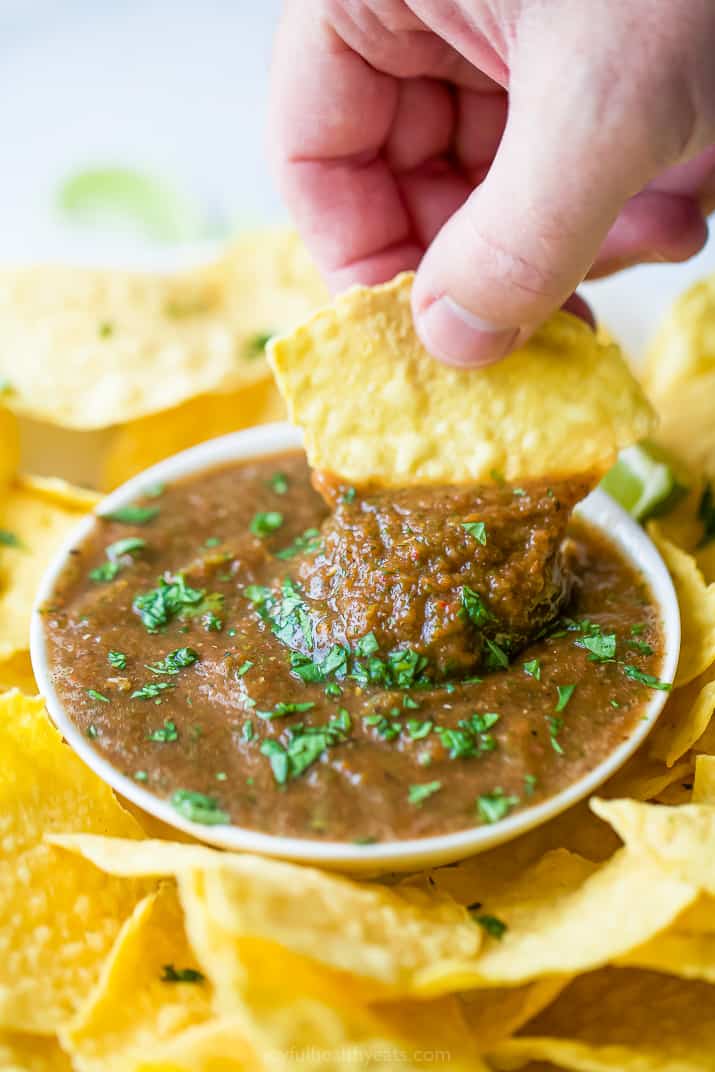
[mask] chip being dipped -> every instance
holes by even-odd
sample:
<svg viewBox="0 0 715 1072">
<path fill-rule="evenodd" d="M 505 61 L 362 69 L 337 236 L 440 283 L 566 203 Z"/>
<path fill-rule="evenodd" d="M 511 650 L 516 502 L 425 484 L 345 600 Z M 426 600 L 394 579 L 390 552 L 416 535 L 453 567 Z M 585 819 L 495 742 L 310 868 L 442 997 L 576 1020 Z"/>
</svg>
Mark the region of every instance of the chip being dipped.
<svg viewBox="0 0 715 1072">
<path fill-rule="evenodd" d="M 445 367 L 432 359 L 420 342 L 413 325 L 410 299 L 412 276 L 405 273 L 384 286 L 352 288 L 289 335 L 272 340 L 268 355 L 293 421 L 304 430 L 309 462 L 317 469 L 332 471 L 349 483 L 401 487 L 409 485 L 495 480 L 495 474 L 508 481 L 607 470 L 619 449 L 644 437 L 652 428 L 652 412 L 640 388 L 615 345 L 602 342 L 583 321 L 559 312 L 520 350 L 498 364 L 476 371 Z"/>
</svg>

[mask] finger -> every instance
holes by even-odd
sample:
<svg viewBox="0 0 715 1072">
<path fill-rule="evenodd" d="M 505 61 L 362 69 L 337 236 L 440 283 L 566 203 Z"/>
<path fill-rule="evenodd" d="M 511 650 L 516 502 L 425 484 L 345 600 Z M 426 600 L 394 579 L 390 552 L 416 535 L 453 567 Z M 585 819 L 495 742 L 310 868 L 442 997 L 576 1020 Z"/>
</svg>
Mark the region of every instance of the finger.
<svg viewBox="0 0 715 1072">
<path fill-rule="evenodd" d="M 608 233 L 589 272 L 589 279 L 595 279 L 640 262 L 679 262 L 694 256 L 707 241 L 707 225 L 698 202 L 694 198 L 659 192 L 651 188 L 643 191 L 628 201 Z"/>
<path fill-rule="evenodd" d="M 544 48 L 540 51 L 527 50 L 531 67 L 523 67 L 517 52 L 514 59 L 509 119 L 493 164 L 484 181 L 440 232 L 421 263 L 413 292 L 413 305 L 417 326 L 427 348 L 447 362 L 478 365 L 498 359 L 566 300 L 585 276 L 623 204 L 662 168 L 678 139 L 665 142 L 656 108 L 643 102 L 643 88 L 629 83 L 621 100 L 607 70 L 579 70 L 574 90 L 584 89 L 576 124 L 572 96 L 564 93 L 562 68 Z"/>
</svg>

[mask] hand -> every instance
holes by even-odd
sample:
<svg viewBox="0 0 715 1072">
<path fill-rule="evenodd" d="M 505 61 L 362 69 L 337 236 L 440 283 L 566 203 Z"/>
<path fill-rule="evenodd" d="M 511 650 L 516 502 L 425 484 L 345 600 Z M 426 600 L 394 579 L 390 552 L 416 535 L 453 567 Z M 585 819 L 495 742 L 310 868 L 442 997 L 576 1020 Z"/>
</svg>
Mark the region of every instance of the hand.
<svg viewBox="0 0 715 1072">
<path fill-rule="evenodd" d="M 419 268 L 412 296 L 416 326 L 429 351 L 457 365 L 481 365 L 502 357 L 566 300 L 580 282 L 640 261 L 681 261 L 699 251 L 707 237 L 704 216 L 715 204 L 715 4 L 707 0 L 354 0 L 288 0 L 276 45 L 272 106 L 272 155 L 282 191 L 312 253 L 336 290 L 355 282 L 378 283 L 405 269 Z"/>
</svg>

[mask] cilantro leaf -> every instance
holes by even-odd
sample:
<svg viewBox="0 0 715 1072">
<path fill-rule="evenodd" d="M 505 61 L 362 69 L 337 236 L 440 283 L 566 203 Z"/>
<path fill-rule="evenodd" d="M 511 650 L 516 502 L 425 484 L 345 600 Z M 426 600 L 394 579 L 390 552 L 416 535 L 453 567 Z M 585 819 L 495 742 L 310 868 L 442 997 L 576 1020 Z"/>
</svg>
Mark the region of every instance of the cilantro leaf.
<svg viewBox="0 0 715 1072">
<path fill-rule="evenodd" d="M 160 506 L 143 506 L 135 504 L 129 504 L 108 513 L 98 515 L 105 520 L 130 525 L 136 525 L 143 526 L 153 520 L 160 512 Z"/>
<path fill-rule="evenodd" d="M 569 685 L 558 685 L 557 690 L 558 698 L 555 710 L 558 713 L 562 712 L 570 702 L 576 687 L 575 683 Z"/>
<path fill-rule="evenodd" d="M 476 541 L 482 545 L 486 545 L 487 541 L 486 526 L 485 522 L 466 522 L 461 525 Z"/>
<path fill-rule="evenodd" d="M 216 798 L 194 791 L 183 789 L 177 789 L 173 794 L 170 801 L 175 810 L 184 818 L 192 822 L 203 825 L 222 825 L 230 822 L 230 816 L 220 808 Z"/>
<path fill-rule="evenodd" d="M 256 513 L 250 523 L 249 528 L 251 533 L 259 538 L 263 538 L 270 535 L 280 529 L 284 522 L 284 518 L 282 513 L 274 511 Z"/>
<path fill-rule="evenodd" d="M 670 691 L 672 687 L 671 683 L 664 682 L 652 675 L 642 671 L 630 664 L 623 664 L 622 668 L 626 676 L 653 689 L 661 691 Z"/>
<path fill-rule="evenodd" d="M 423 802 L 440 790 L 442 787 L 442 782 L 437 780 L 428 783 L 409 785 L 408 792 L 408 802 L 414 805 L 421 806 Z"/>
<path fill-rule="evenodd" d="M 500 821 L 508 815 L 512 808 L 519 804 L 519 797 L 512 795 L 506 795 L 501 788 L 497 787 L 490 793 L 480 795 L 477 799 L 477 809 L 479 816 L 483 821 L 491 824 Z"/>
</svg>

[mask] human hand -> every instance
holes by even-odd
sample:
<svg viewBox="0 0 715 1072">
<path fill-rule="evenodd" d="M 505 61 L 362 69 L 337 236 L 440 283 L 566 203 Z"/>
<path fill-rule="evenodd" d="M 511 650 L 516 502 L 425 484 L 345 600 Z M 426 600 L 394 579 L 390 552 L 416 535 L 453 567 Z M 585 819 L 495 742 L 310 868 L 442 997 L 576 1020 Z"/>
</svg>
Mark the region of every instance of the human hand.
<svg viewBox="0 0 715 1072">
<path fill-rule="evenodd" d="M 413 292 L 414 322 L 428 350 L 448 363 L 473 366 L 495 361 L 526 338 L 583 281 L 640 261 L 679 261 L 694 255 L 707 239 L 706 213 L 715 206 L 715 11 L 712 0 L 599 0 L 589 4 L 547 0 L 288 0 L 275 50 L 272 110 L 272 155 L 282 192 L 312 253 L 336 290 L 355 282 L 380 283 L 403 269 L 418 269 Z"/>
</svg>

